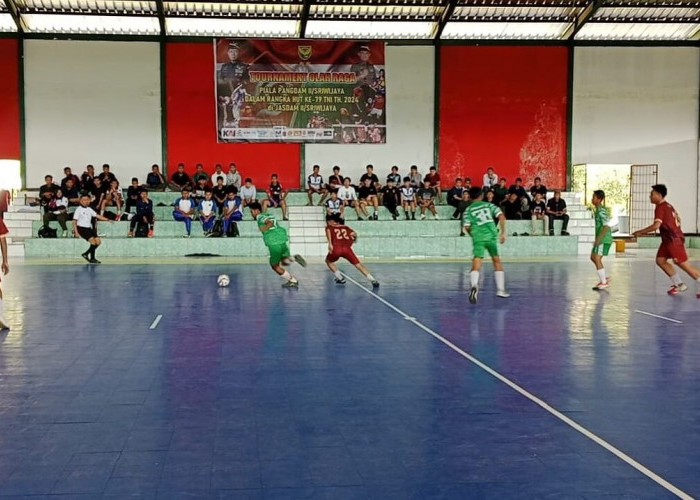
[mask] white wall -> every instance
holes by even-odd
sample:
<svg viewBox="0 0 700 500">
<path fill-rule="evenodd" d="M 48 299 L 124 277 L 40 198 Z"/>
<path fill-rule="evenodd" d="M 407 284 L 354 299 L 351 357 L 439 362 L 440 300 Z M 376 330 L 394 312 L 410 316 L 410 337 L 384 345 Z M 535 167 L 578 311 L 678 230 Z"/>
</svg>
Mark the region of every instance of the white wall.
<svg viewBox="0 0 700 500">
<path fill-rule="evenodd" d="M 128 184 L 132 175 L 144 180 L 153 163 L 161 164 L 160 79 L 158 43 L 144 42 L 55 41 L 28 40 L 24 42 L 25 80 L 26 154 L 26 185 L 31 188 L 43 184 L 44 175 L 50 172 L 59 182 L 63 175 L 63 168 L 69 165 L 78 176 L 83 172 L 86 164 L 93 163 L 99 173 L 102 163 L 109 163 L 122 185 Z"/>
<path fill-rule="evenodd" d="M 333 165 L 340 165 L 342 175 L 351 177 L 355 182 L 364 173 L 367 164 L 373 164 L 377 175 L 383 181 L 393 165 L 398 165 L 402 176 L 408 174 L 410 165 L 417 164 L 420 172 L 427 172 L 429 166 L 433 165 L 434 129 L 434 46 L 386 46 L 386 62 L 387 98 L 386 102 L 387 124 L 387 142 L 383 144 L 346 145 L 342 144 L 306 144 L 304 162 L 307 176 L 315 163 L 320 165 L 322 175 L 326 178 L 331 174 Z"/>
<path fill-rule="evenodd" d="M 584 47 L 575 49 L 572 154 L 573 163 L 600 163 L 659 164 L 659 180 L 670 188 L 668 199 L 682 215 L 684 232 L 697 232 L 700 215 L 698 204 L 698 107 L 700 64 L 700 49 L 680 47 L 649 48 L 631 47 Z"/>
</svg>

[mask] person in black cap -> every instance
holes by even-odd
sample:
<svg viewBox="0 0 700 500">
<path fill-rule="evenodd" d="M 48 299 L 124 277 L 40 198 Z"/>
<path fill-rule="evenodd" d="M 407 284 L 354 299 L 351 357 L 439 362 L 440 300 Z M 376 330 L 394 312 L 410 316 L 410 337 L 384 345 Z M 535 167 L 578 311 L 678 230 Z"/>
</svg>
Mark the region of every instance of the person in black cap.
<svg viewBox="0 0 700 500">
<path fill-rule="evenodd" d="M 363 45 L 359 47 L 358 55 L 360 62 L 352 65 L 350 70 L 357 75 L 358 83 L 365 83 L 371 86 L 375 81 L 377 77 L 377 71 L 373 64 L 369 63 L 369 59 L 371 54 L 369 46 Z"/>
<path fill-rule="evenodd" d="M 230 61 L 223 64 L 219 71 L 218 80 L 219 85 L 226 87 L 220 89 L 220 95 L 230 95 L 239 84 L 246 84 L 249 80 L 249 65 L 239 60 L 240 50 L 240 46 L 235 42 L 230 42 L 227 53 Z"/>
</svg>

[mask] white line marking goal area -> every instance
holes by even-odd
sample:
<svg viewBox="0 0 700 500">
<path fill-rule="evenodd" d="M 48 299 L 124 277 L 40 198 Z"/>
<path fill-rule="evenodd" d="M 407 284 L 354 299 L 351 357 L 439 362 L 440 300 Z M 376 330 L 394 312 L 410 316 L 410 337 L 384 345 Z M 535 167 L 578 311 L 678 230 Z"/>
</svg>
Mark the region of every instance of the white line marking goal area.
<svg viewBox="0 0 700 500">
<path fill-rule="evenodd" d="M 644 315 L 664 320 L 678 324 L 683 324 L 683 322 L 679 320 L 648 312 L 640 310 L 635 309 L 634 312 Z"/>
<path fill-rule="evenodd" d="M 152 330 L 156 328 L 160 322 L 163 316 L 162 314 L 158 314 L 152 323 L 149 328 L 150 329 Z"/>
<path fill-rule="evenodd" d="M 694 500 L 692 496 L 675 486 L 620 450 L 556 409 L 543 400 L 536 396 L 479 360 L 417 320 L 347 275 L 343 273 L 346 279 L 412 323 L 444 344 L 463 357 L 506 385 L 542 408 L 555 417 L 611 453 L 670 492 L 685 500 Z"/>
</svg>

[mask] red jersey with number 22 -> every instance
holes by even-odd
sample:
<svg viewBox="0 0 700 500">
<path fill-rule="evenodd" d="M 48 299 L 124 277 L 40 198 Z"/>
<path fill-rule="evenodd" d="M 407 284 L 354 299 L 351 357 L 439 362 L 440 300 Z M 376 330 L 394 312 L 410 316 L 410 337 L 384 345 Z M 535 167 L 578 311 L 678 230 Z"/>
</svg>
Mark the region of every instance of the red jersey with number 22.
<svg viewBox="0 0 700 500">
<path fill-rule="evenodd" d="M 675 240 L 684 238 L 680 225 L 678 214 L 670 203 L 664 201 L 656 206 L 654 216 L 656 221 L 661 223 L 659 230 L 662 241 L 669 242 Z"/>
<path fill-rule="evenodd" d="M 347 226 L 341 225 L 335 225 L 329 227 L 330 239 L 334 248 L 350 248 L 354 242 L 351 235 L 352 235 L 353 230 Z"/>
</svg>

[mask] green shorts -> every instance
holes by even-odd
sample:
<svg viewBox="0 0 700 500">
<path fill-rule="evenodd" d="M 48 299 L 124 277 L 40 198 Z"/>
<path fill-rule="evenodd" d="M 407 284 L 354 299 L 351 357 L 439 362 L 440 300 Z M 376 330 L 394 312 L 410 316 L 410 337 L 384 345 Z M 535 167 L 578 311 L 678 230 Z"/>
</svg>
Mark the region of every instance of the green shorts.
<svg viewBox="0 0 700 500">
<path fill-rule="evenodd" d="M 283 259 L 290 257 L 290 251 L 287 243 L 282 243 L 284 244 L 272 245 L 268 247 L 270 255 L 269 261 L 270 265 L 276 265 L 280 264 Z"/>
<path fill-rule="evenodd" d="M 499 256 L 498 242 L 494 240 L 495 241 L 477 241 L 473 242 L 473 258 L 485 258 L 485 251 L 487 251 L 491 257 L 495 257 Z"/>
<path fill-rule="evenodd" d="M 594 245 L 591 252 L 593 255 L 606 256 L 609 254 L 609 250 L 612 244 L 610 243 L 605 243 L 598 245 Z"/>
</svg>

